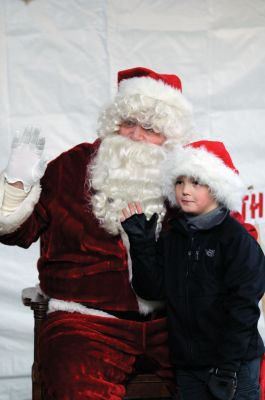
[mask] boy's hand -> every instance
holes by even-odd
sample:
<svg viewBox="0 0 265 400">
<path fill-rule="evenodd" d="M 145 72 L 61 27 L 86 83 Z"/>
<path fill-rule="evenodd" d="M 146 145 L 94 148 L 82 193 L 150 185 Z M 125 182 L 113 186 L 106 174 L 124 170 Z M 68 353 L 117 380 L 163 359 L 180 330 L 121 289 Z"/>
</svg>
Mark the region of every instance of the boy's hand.
<svg viewBox="0 0 265 400">
<path fill-rule="evenodd" d="M 208 382 L 208 388 L 211 393 L 216 399 L 223 400 L 232 400 L 235 394 L 237 386 L 237 381 L 236 372 L 224 370 L 216 369 L 211 369 Z"/>
<path fill-rule="evenodd" d="M 140 238 L 151 239 L 155 238 L 155 234 L 156 230 L 158 216 L 155 212 L 152 216 L 148 221 L 142 210 L 142 205 L 138 202 L 133 203 L 129 203 L 127 208 L 123 208 L 121 216 L 121 224 L 123 228 L 127 234 L 130 238 Z"/>
<path fill-rule="evenodd" d="M 128 207 L 127 208 L 123 208 L 121 213 L 120 220 L 122 222 L 131 217 L 132 215 L 137 214 L 141 214 L 143 213 L 142 206 L 140 202 L 130 202 L 132 203 L 128 203 Z"/>
<path fill-rule="evenodd" d="M 8 183 L 23 182 L 24 192 L 29 192 L 31 188 L 43 175 L 47 165 L 47 161 L 42 158 L 45 142 L 45 138 L 40 136 L 40 129 L 32 127 L 27 127 L 23 133 L 15 136 L 12 143 L 11 152 L 7 167 L 4 172 L 5 177 Z"/>
</svg>

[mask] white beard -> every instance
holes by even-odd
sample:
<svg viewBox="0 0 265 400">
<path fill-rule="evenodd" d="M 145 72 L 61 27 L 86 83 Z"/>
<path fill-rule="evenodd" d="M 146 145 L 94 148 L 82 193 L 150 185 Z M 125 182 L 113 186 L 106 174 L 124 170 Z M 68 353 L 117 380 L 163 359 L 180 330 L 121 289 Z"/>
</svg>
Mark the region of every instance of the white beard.
<svg viewBox="0 0 265 400">
<path fill-rule="evenodd" d="M 92 209 L 94 214 L 104 229 L 109 233 L 113 235 L 120 234 L 127 250 L 128 258 L 128 267 L 129 281 L 131 281 L 132 275 L 132 270 L 130 254 L 129 250 L 130 246 L 128 238 L 121 225 L 120 220 L 121 212 L 122 208 L 127 207 L 129 202 L 140 201 L 144 212 L 148 219 L 156 212 L 158 215 L 157 234 L 161 228 L 161 224 L 166 212 L 160 186 L 160 176 L 159 165 L 165 156 L 165 150 L 160 146 L 147 143 L 135 142 L 127 138 L 115 134 L 115 135 L 104 138 L 100 146 L 97 154 L 88 171 L 89 181 L 89 185 L 95 192 L 91 199 Z M 163 303 L 156 301 L 148 301 L 143 299 L 136 295 L 140 313 L 147 314 L 158 308 L 164 307 Z"/>
<path fill-rule="evenodd" d="M 109 233 L 115 235 L 123 232 L 120 222 L 121 209 L 127 206 L 129 202 L 140 201 L 144 212 L 148 219 L 155 213 L 159 215 L 158 224 L 158 230 L 160 229 L 162 220 L 165 214 L 164 200 L 161 193 L 159 165 L 165 156 L 165 151 L 161 146 L 140 142 L 136 142 L 122 136 L 116 134 L 105 138 L 100 145 L 98 153 L 89 168 L 90 186 L 95 192 L 91 200 L 93 212 L 103 228 Z"/>
</svg>

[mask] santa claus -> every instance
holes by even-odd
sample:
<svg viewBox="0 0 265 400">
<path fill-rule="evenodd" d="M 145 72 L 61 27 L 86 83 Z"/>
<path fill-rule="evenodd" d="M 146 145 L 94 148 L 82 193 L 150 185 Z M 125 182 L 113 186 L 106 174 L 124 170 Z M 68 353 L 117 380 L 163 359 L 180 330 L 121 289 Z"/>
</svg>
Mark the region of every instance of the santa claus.
<svg viewBox="0 0 265 400">
<path fill-rule="evenodd" d="M 154 213 L 159 215 L 158 232 L 161 228 L 166 211 L 159 183 L 159 166 L 173 143 L 188 143 L 193 135 L 192 107 L 181 93 L 181 80 L 175 75 L 165 75 L 140 67 L 122 71 L 118 75 L 118 92 L 111 104 L 104 109 L 99 122 L 99 139 L 93 144 L 83 143 L 64 153 L 49 163 L 46 169 L 42 159 L 44 142 L 36 129 L 28 129 L 14 140 L 9 163 L 1 178 L 1 192 L 0 241 L 5 244 L 27 247 L 39 238 L 41 242 L 41 253 L 38 263 L 40 290 L 50 298 L 48 316 L 41 328 L 38 347 L 42 381 L 46 387 L 46 399 L 82 400 L 86 399 L 121 400 L 125 392 L 124 383 L 133 372 L 140 361 L 148 363 L 150 370 L 166 380 L 173 379 L 167 348 L 167 332 L 163 304 L 156 302 L 148 302 L 136 296 L 131 285 L 131 272 L 127 237 L 120 224 L 120 210 L 132 201 L 140 200 L 148 218 Z"/>
</svg>

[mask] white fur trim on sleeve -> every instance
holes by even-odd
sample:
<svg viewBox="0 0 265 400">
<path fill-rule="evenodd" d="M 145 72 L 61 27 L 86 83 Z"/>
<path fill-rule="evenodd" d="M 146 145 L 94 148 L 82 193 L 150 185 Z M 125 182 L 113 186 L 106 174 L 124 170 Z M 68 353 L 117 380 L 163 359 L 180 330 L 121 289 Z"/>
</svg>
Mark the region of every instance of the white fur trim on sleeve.
<svg viewBox="0 0 265 400">
<path fill-rule="evenodd" d="M 91 315 L 116 319 L 117 317 L 114 316 L 103 311 L 91 308 L 89 308 L 79 303 L 74 302 L 55 299 L 51 298 L 49 301 L 48 309 L 48 313 L 51 313 L 57 311 L 63 311 L 73 313 L 73 312 L 77 312 L 82 314 Z"/>
<path fill-rule="evenodd" d="M 7 215 L 1 210 L 3 202 L 4 197 L 5 183 L 5 179 L 3 173 L 0 176 L 0 235 L 10 234 L 16 231 L 27 219 L 33 211 L 34 207 L 38 201 L 40 196 L 41 191 L 41 187 L 39 183 L 35 184 L 27 196 L 16 209 L 16 210 L 11 213 Z"/>
</svg>

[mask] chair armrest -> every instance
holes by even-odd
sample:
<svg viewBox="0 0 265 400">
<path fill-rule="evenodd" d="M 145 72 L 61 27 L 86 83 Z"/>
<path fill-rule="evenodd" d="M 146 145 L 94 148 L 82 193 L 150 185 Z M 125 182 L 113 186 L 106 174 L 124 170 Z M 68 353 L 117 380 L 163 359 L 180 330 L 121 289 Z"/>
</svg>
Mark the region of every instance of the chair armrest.
<svg viewBox="0 0 265 400">
<path fill-rule="evenodd" d="M 30 307 L 32 310 L 37 311 L 42 311 L 46 314 L 48 307 L 48 303 L 49 299 L 48 298 L 43 296 L 39 293 L 38 292 L 36 287 L 29 287 L 22 290 L 22 301 L 24 305 Z"/>
</svg>

